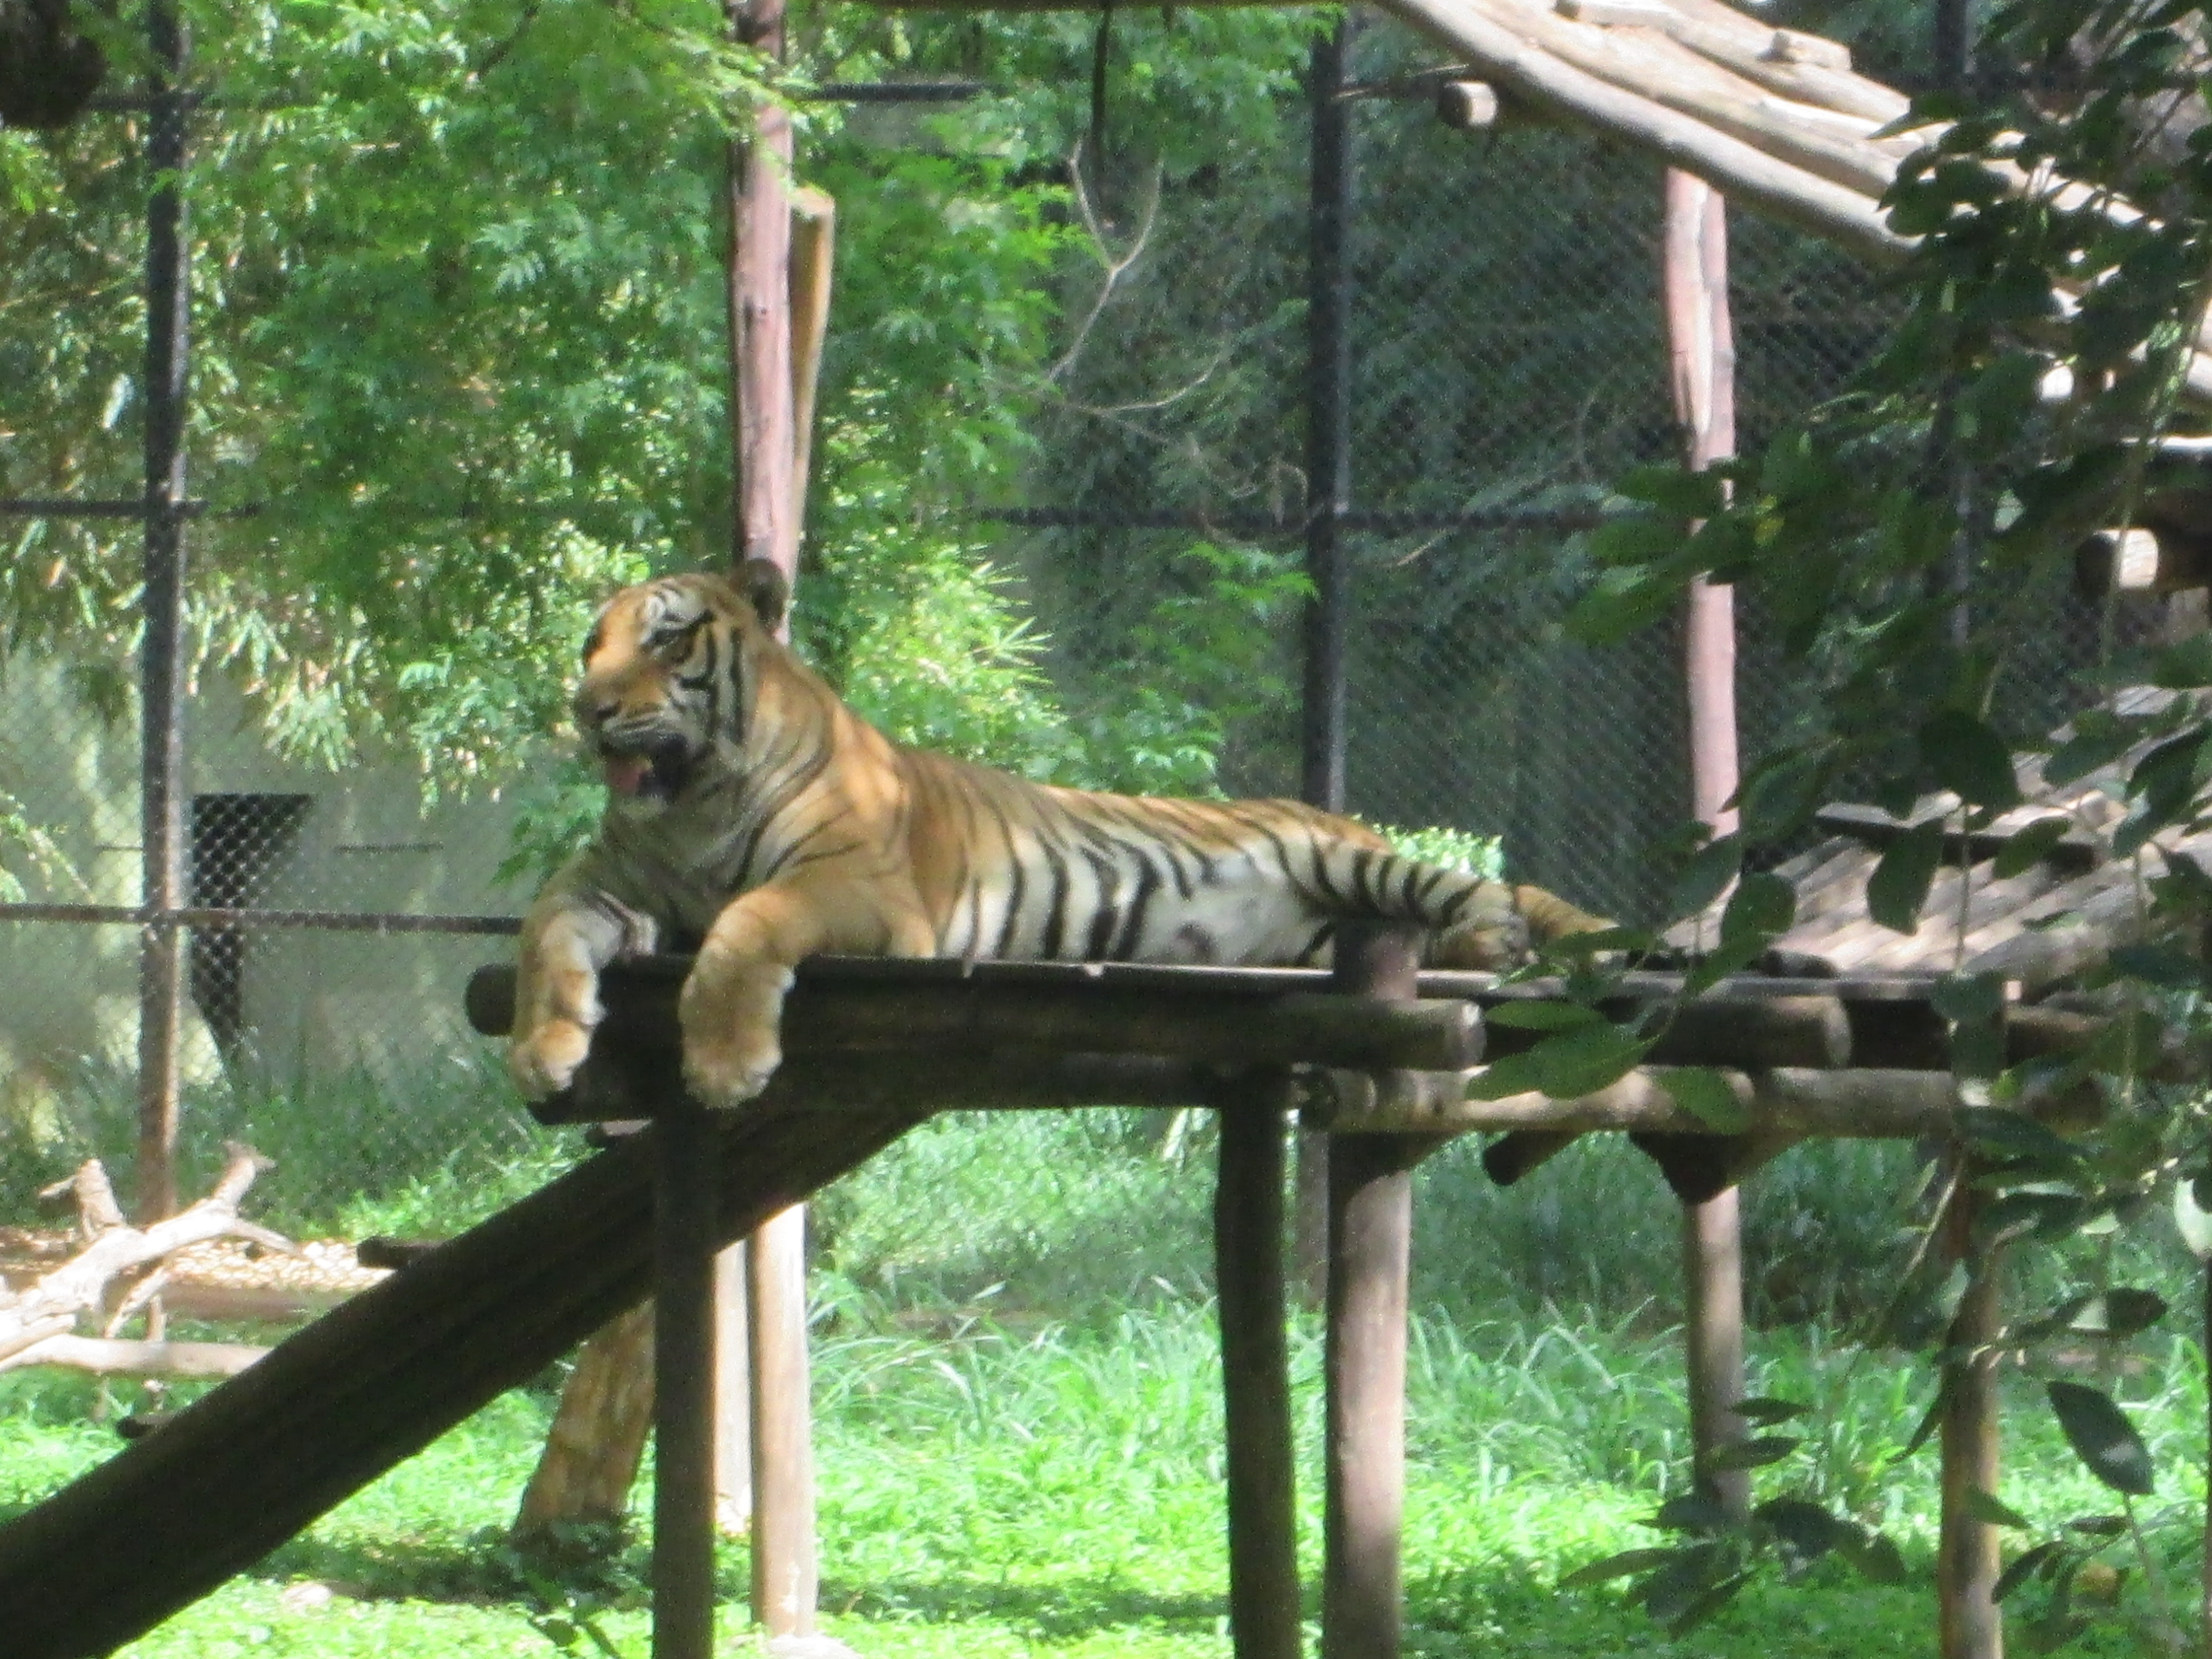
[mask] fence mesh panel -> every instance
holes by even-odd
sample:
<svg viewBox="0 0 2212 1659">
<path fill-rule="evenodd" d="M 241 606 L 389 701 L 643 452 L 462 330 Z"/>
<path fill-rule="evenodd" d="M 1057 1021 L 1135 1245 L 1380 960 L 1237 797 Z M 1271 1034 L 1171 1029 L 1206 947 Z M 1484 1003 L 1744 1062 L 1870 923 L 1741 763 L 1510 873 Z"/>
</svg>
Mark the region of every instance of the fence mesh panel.
<svg viewBox="0 0 2212 1659">
<path fill-rule="evenodd" d="M 1658 307 L 1662 178 L 1650 161 L 1578 133 L 1520 127 L 1473 137 L 1441 129 L 1425 100 L 1378 97 L 1352 102 L 1351 479 L 1350 805 L 1375 822 L 1501 836 L 1509 872 L 1626 919 L 1651 915 L 1663 890 L 1644 854 L 1686 806 L 1680 641 L 1663 628 L 1601 653 L 1565 641 L 1559 622 L 1586 571 L 1581 538 L 1613 478 L 1677 451 Z M 1306 510 L 1308 159 L 1302 96 L 1273 149 L 1235 151 L 1183 178 L 1103 166 L 1087 184 L 1103 258 L 1070 252 L 1027 465 L 1013 498 L 975 504 L 973 540 L 993 547 L 1051 641 L 1043 664 L 1066 705 L 1080 711 L 1155 672 L 1163 617 L 1201 603 L 1242 550 L 1297 568 Z M 567 1144 L 532 1127 L 459 1007 L 467 971 L 511 947 L 482 935 L 300 926 L 297 919 L 199 927 L 189 937 L 183 1191 L 205 1181 L 226 1135 L 251 1140 L 277 1160 L 264 1208 L 280 1225 L 450 1229 L 568 1155 Z M 227 909 L 512 916 L 526 895 L 491 881 L 505 847 L 503 816 L 271 763 L 236 697 L 204 685 L 188 723 L 189 903 Z M 127 1171 L 133 1138 L 140 934 L 134 926 L 0 920 L 15 969 L 0 1018 L 0 1224 L 30 1220 L 33 1188 L 94 1152 Z M 140 902 L 135 662 L 122 641 L 73 668 L 18 654 L 0 680 L 14 732 L 46 734 L 0 752 L 0 799 L 48 838 L 11 861 L 28 900 L 130 907 Z M 1785 418 L 1836 391 L 1881 339 L 1893 305 L 1860 268 L 1802 235 L 1735 214 L 1731 220 L 1741 443 L 1760 446 Z M 1234 793 L 1294 793 L 1298 778 L 1297 607 L 1275 606 L 1230 684 L 1196 677 L 1197 695 L 1231 703 L 1218 781 Z M 137 362 L 130 308 L 91 280 L 70 341 L 88 424 Z M 1747 752 L 1780 734 L 1804 704 L 1756 614 L 1745 615 L 1740 684 Z M 2052 641 L 2026 707 L 2096 659 L 2101 618 L 2064 594 L 2051 595 Z M 1374 24 L 1358 34 L 1352 78 L 1382 82 L 1431 62 L 1407 34 Z M 12 532 L 19 574 L 80 544 L 81 526 Z M 127 473 L 126 431 L 105 465 Z"/>
</svg>

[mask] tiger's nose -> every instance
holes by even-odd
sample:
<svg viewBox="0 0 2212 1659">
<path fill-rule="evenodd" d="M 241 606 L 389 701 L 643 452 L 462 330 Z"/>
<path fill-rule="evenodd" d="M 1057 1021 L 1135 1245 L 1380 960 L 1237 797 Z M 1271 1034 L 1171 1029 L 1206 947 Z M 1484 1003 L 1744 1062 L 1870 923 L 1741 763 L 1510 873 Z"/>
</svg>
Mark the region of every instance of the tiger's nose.
<svg viewBox="0 0 2212 1659">
<path fill-rule="evenodd" d="M 580 724 L 588 726 L 602 725 L 614 718 L 619 711 L 619 701 L 609 696 L 580 693 L 574 702 L 574 713 Z"/>
</svg>

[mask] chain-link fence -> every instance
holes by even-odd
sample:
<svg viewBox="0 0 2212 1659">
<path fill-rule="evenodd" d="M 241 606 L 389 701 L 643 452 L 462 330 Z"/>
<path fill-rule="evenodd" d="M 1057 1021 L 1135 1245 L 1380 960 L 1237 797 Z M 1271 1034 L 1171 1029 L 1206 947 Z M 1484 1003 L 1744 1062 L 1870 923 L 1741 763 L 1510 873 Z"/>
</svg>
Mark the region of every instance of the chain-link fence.
<svg viewBox="0 0 2212 1659">
<path fill-rule="evenodd" d="M 1624 469 L 1677 453 L 1659 307 L 1662 176 L 1656 162 L 1576 131 L 1517 125 L 1471 136 L 1443 128 L 1410 76 L 1434 60 L 1395 25 L 1359 29 L 1349 61 L 1349 502 L 1337 526 L 1352 566 L 1347 681 L 1347 804 L 1374 822 L 1498 835 L 1510 872 L 1623 917 L 1649 916 L 1663 889 L 1646 851 L 1686 810 L 1682 666 L 1668 629 L 1601 652 L 1565 641 L 1559 620 L 1586 573 L 1579 538 Z M 185 922 L 181 1190 L 194 1192 L 233 1135 L 275 1158 L 264 1207 L 280 1225 L 450 1229 L 568 1153 L 521 1115 L 488 1046 L 463 1027 L 460 988 L 526 895 L 493 879 L 509 843 L 510 803 L 455 799 L 427 807 L 405 767 L 325 772 L 276 759 L 235 685 L 217 675 L 199 684 L 186 721 L 181 858 Z M 1174 180 L 1109 151 L 1080 183 L 1107 259 L 1071 258 L 1017 496 L 975 505 L 974 540 L 994 544 L 1050 639 L 1045 667 L 1066 694 L 1148 671 L 1164 604 L 1206 602 L 1247 575 L 1243 550 L 1295 569 L 1309 523 L 1309 166 L 1304 95 L 1287 96 L 1279 145 L 1235 151 Z M 127 1170 L 139 1111 L 143 853 L 131 659 L 120 645 L 112 660 L 69 665 L 16 653 L 7 663 L 0 794 L 27 853 L 21 906 L 0 913 L 8 945 L 0 1023 L 0 1224 L 30 1218 L 32 1188 L 90 1152 Z M 1803 235 L 1735 215 L 1731 222 L 1740 442 L 1757 447 L 1789 416 L 1838 389 L 1881 340 L 1893 310 L 1861 268 Z M 1255 605 L 1181 635 L 1190 698 L 1225 708 L 1218 781 L 1235 793 L 1296 793 L 1300 785 L 1297 609 Z M 1779 733 L 1801 701 L 1756 615 L 1745 616 L 1739 682 L 1747 751 Z M 2094 659 L 2094 614 L 2057 594 L 2063 665 Z M 1236 684 L 1206 677 L 1208 642 L 1242 631 Z"/>
</svg>

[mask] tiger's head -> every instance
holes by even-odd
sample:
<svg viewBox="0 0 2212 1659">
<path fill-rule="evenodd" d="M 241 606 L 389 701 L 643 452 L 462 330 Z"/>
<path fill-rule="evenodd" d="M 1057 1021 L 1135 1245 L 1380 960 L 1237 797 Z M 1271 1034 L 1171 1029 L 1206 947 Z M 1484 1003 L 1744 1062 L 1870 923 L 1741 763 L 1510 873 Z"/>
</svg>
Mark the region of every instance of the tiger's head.
<svg viewBox="0 0 2212 1659">
<path fill-rule="evenodd" d="M 774 637 L 787 603 L 788 588 L 781 572 L 767 561 L 753 560 L 733 577 L 702 572 L 661 577 L 620 590 L 604 605 L 584 645 L 582 681 L 574 698 L 574 714 L 586 750 L 598 760 L 615 801 L 659 808 L 676 800 L 714 760 L 738 764 L 763 655 L 781 650 Z"/>
</svg>

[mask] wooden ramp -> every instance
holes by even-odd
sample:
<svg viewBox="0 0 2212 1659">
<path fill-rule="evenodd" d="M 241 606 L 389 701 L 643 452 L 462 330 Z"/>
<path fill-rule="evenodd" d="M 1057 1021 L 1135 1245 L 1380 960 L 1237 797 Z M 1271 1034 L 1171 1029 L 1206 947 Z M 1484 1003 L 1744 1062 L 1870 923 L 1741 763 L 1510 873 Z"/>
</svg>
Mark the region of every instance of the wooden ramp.
<svg viewBox="0 0 2212 1659">
<path fill-rule="evenodd" d="M 10 1659 L 73 1659 L 108 1653 L 208 1593 L 507 1389 L 522 1383 L 648 1291 L 653 1267 L 653 1164 L 651 1130 L 627 1139 L 340 1307 L 112 1460 L 0 1529 L 0 1650 Z M 723 1243 L 860 1164 L 927 1115 L 923 1109 L 848 1109 L 830 1119 L 799 1112 L 742 1116 L 711 1128 Z"/>
</svg>

